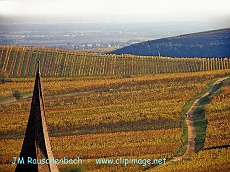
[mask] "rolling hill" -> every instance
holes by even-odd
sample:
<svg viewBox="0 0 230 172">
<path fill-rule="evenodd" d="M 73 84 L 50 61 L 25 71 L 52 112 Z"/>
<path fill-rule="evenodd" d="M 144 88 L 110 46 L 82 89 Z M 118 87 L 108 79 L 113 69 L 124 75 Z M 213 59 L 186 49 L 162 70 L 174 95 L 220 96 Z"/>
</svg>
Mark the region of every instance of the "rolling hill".
<svg viewBox="0 0 230 172">
<path fill-rule="evenodd" d="M 230 27 L 225 29 L 215 30 L 203 32 L 189 34 L 166 38 L 154 40 L 149 41 L 131 45 L 111 52 L 109 53 L 113 54 L 129 54 L 147 56 L 156 56 L 161 55 L 159 56 L 182 57 L 230 57 Z"/>
</svg>

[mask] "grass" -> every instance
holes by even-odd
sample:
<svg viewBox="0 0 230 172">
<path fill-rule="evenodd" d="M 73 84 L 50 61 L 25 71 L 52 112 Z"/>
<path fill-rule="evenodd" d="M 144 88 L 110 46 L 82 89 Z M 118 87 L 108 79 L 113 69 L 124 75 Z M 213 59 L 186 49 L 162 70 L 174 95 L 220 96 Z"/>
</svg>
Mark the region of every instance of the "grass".
<svg viewBox="0 0 230 172">
<path fill-rule="evenodd" d="M 16 98 L 12 95 L 13 96 L 9 96 L 2 99 L 0 99 L 0 103 L 5 102 L 11 100 L 16 100 Z M 22 98 L 18 99 L 20 100 L 25 98 L 26 97 L 31 95 L 32 97 L 32 93 L 30 92 L 28 93 L 22 93 Z"/>
<path fill-rule="evenodd" d="M 216 79 L 216 78 L 212 80 L 211 80 L 201 92 L 186 102 L 182 110 L 182 129 L 183 133 L 181 137 L 182 142 L 182 146 L 176 151 L 175 156 L 180 156 L 184 154 L 186 150 L 188 139 L 188 128 L 185 121 L 185 115 L 195 101 L 208 91 L 209 91 L 213 84 L 215 83 Z M 197 135 L 196 142 L 196 146 L 195 151 L 198 152 L 198 151 L 203 149 L 204 147 L 205 136 L 207 124 L 207 122 L 204 117 L 205 117 L 205 113 L 203 107 L 205 104 L 209 102 L 209 99 L 204 99 L 201 103 L 201 105 L 197 110 L 198 115 L 194 117 L 194 122 L 196 129 Z M 220 88 L 219 86 L 218 89 Z"/>
<path fill-rule="evenodd" d="M 220 83 L 220 84 L 216 86 L 216 88 L 215 92 L 211 93 L 208 97 L 205 97 L 205 98 L 201 100 L 200 105 L 197 109 L 194 118 L 193 116 L 194 122 L 194 123 L 196 130 L 195 150 L 196 153 L 204 149 L 204 144 L 206 136 L 206 130 L 208 123 L 207 119 L 205 119 L 205 114 L 204 105 L 210 103 L 210 99 L 209 96 L 218 94 L 220 92 L 219 90 L 223 84 L 224 83 Z M 213 82 L 210 83 L 213 85 Z M 210 85 L 209 83 L 208 86 Z"/>
<path fill-rule="evenodd" d="M 196 134 L 195 147 L 195 151 L 196 153 L 199 152 L 199 151 L 204 149 L 204 145 L 206 134 L 206 130 L 208 122 L 205 118 L 205 112 L 203 108 L 203 104 L 201 108 L 202 109 L 197 110 L 197 112 L 193 119 L 194 119 L 194 123 L 196 130 Z"/>
<path fill-rule="evenodd" d="M 0 103 L 3 102 L 10 101 L 8 100 L 16 99 L 12 96 L 7 96 L 9 97 L 6 97 L 2 99 L 0 99 Z"/>
<path fill-rule="evenodd" d="M 178 149 L 175 154 L 175 156 L 182 156 L 185 152 L 187 147 L 188 137 L 188 125 L 187 127 L 186 123 L 184 119 L 182 122 L 182 129 L 183 133 L 181 137 L 181 141 L 182 143 L 180 147 Z"/>
</svg>

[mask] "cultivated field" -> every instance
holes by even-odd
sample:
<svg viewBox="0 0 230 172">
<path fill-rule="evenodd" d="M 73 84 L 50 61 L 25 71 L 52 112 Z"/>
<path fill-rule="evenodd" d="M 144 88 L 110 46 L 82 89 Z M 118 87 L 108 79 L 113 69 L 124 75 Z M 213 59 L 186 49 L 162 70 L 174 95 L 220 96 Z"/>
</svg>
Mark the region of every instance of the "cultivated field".
<svg viewBox="0 0 230 172">
<path fill-rule="evenodd" d="M 125 55 L 106 55 L 95 53 L 90 53 L 78 51 L 73 51 L 54 49 L 50 49 L 31 47 L 22 47 L 0 46 L 0 67 L 3 71 L 7 71 L 10 77 L 34 77 L 36 70 L 36 61 L 41 60 L 42 77 L 76 77 L 80 76 L 111 75 L 121 75 L 125 76 L 130 75 L 137 75 L 173 73 L 181 73 L 203 71 L 230 69 L 230 58 L 172 58 L 166 57 L 144 56 L 136 56 L 127 54 Z"/>
<path fill-rule="evenodd" d="M 229 148 L 212 149 L 202 150 L 192 156 L 172 164 L 156 169 L 156 164 L 144 164 L 144 159 L 168 159 L 181 155 L 185 151 L 182 146 L 186 144 L 186 127 L 184 118 L 186 112 L 193 101 L 210 88 L 210 84 L 219 78 L 230 76 L 229 63 L 229 58 L 221 59 L 175 59 L 159 57 L 139 57 L 128 55 L 115 56 L 111 55 L 104 55 L 44 49 L 40 50 L 32 48 L 14 47 L 2 47 L 1 56 L 1 69 L 8 72 L 12 78 L 8 78 L 8 82 L 0 83 L 0 120 L 1 124 L 0 131 L 0 171 L 14 171 L 16 166 L 12 164 L 13 158 L 19 156 L 28 119 L 31 101 L 30 97 L 33 90 L 34 78 L 28 78 L 33 76 L 36 69 L 35 64 L 36 60 L 42 60 L 42 82 L 47 122 L 51 139 L 52 148 L 55 158 L 61 159 L 65 157 L 71 159 L 82 158 L 82 164 L 58 164 L 59 171 L 70 171 L 76 169 L 84 171 L 140 171 L 144 170 L 181 171 L 210 171 L 230 169 Z M 212 96 L 210 103 L 205 105 L 205 117 L 208 121 L 206 136 L 203 148 L 208 148 L 230 144 L 229 106 L 230 96 L 229 80 L 226 80 L 218 92 Z M 123 165 L 120 160 L 118 164 L 100 164 L 98 159 L 140 159 L 139 164 L 133 164 Z M 18 90 L 29 97 L 10 103 L 4 103 L 7 99 L 11 99 L 13 90 Z M 24 64 L 30 64 L 31 68 Z"/>
</svg>

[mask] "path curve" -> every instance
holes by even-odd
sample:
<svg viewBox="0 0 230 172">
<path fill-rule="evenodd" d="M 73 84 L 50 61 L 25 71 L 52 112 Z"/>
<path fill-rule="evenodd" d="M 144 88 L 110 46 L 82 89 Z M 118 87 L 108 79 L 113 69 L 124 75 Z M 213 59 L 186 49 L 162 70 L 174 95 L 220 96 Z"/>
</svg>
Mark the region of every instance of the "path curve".
<svg viewBox="0 0 230 172">
<path fill-rule="evenodd" d="M 195 144 L 196 132 L 193 119 L 193 115 L 195 114 L 196 110 L 199 106 L 202 101 L 213 93 L 218 90 L 220 84 L 225 80 L 229 78 L 230 77 L 226 77 L 224 78 L 218 79 L 212 86 L 210 90 L 207 92 L 201 97 L 194 102 L 190 108 L 187 113 L 190 117 L 186 117 L 186 119 L 185 120 L 188 127 L 188 141 L 186 151 L 183 155 L 178 157 L 174 157 L 174 158 L 170 160 L 165 163 L 158 166 L 155 168 L 159 168 L 165 165 L 167 165 L 173 162 L 179 161 L 180 160 L 192 154 L 193 153 L 195 153 Z"/>
</svg>

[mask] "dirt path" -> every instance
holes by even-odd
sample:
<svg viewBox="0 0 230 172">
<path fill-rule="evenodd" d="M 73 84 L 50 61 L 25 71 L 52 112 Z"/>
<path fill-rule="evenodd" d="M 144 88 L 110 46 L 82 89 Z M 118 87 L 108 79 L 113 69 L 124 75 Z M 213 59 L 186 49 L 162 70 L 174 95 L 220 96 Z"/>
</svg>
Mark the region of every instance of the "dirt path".
<svg viewBox="0 0 230 172">
<path fill-rule="evenodd" d="M 9 104 L 17 101 L 19 100 L 15 100 L 17 99 L 13 97 L 11 98 L 10 99 L 3 102 L 0 102 L 0 106 L 7 104 Z M 32 94 L 24 96 L 20 99 L 20 100 L 28 98 L 32 98 Z"/>
<path fill-rule="evenodd" d="M 57 95 L 53 95 L 45 96 L 45 99 L 52 98 L 64 97 L 73 96 L 84 96 L 95 92 L 93 91 L 88 91 L 84 92 L 80 92 L 70 93 Z M 15 100 L 17 99 L 13 97 L 12 98 L 6 101 L 2 102 L 0 102 L 0 106 L 4 106 L 3 105 L 12 103 L 18 101 L 23 100 L 28 98 L 32 98 L 32 92 L 31 94 L 24 96 L 19 100 Z"/>
<path fill-rule="evenodd" d="M 229 77 L 225 77 L 218 80 L 212 85 L 211 89 L 207 92 L 201 97 L 195 101 L 188 111 L 187 113 L 188 115 L 185 120 L 188 127 L 188 141 L 186 151 L 183 155 L 178 157 L 174 157 L 173 159 L 168 161 L 164 164 L 158 166 L 155 168 L 159 168 L 165 165 L 167 165 L 173 162 L 175 162 L 182 159 L 183 158 L 190 155 L 195 152 L 195 144 L 196 132 L 194 124 L 193 117 L 195 114 L 196 110 L 199 106 L 203 99 L 204 99 L 209 96 L 213 93 L 218 90 L 219 86 L 222 82 L 228 78 Z"/>
<path fill-rule="evenodd" d="M 225 77 L 218 80 L 213 84 L 210 90 L 201 97 L 195 101 L 188 111 L 187 113 L 188 115 L 185 120 L 188 127 L 188 141 L 186 151 L 183 155 L 178 157 L 174 157 L 173 159 L 168 161 L 164 164 L 157 166 L 156 168 L 162 167 L 164 165 L 171 164 L 169 163 L 175 162 L 182 159 L 183 158 L 190 155 L 195 152 L 195 144 L 196 132 L 193 119 L 193 115 L 195 114 L 196 110 L 200 104 L 201 101 L 212 94 L 214 92 L 218 90 L 219 86 L 222 82 L 228 78 L 229 77 Z M 86 95 L 92 93 L 93 93 L 93 91 L 89 91 L 87 92 L 81 92 L 71 93 L 60 95 L 47 96 L 47 98 L 64 97 L 68 96 L 81 95 Z M 6 104 L 18 101 L 14 98 L 11 99 L 0 103 L 0 106 Z M 23 99 L 29 98 L 32 97 L 32 93 L 31 95 L 24 96 Z"/>
</svg>

